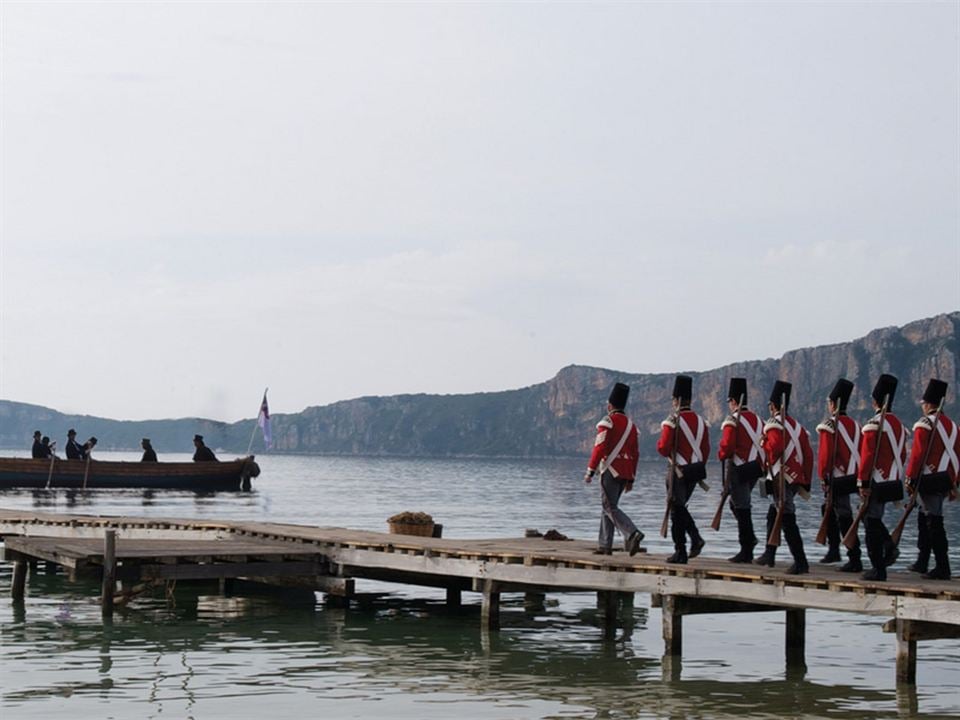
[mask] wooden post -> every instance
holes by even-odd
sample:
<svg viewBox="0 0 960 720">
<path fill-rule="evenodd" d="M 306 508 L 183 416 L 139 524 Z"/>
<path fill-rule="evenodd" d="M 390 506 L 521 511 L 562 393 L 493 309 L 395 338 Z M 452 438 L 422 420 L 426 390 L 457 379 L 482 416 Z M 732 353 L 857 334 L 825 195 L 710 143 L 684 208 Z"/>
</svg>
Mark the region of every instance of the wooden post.
<svg viewBox="0 0 960 720">
<path fill-rule="evenodd" d="M 116 530 L 108 530 L 105 532 L 104 543 L 103 577 L 102 586 L 102 615 L 104 619 L 112 619 L 116 576 Z"/>
<path fill-rule="evenodd" d="M 896 680 L 898 684 L 916 685 L 917 640 L 908 635 L 909 625 L 905 620 L 896 619 L 896 640 L 897 644 L 896 661 Z"/>
<path fill-rule="evenodd" d="M 446 604 L 448 608 L 460 608 L 462 603 L 462 594 L 460 590 L 455 588 L 446 588 Z"/>
<path fill-rule="evenodd" d="M 483 581 L 481 615 L 481 625 L 484 630 L 493 631 L 498 631 L 500 628 L 500 594 L 499 590 L 493 581 L 488 579 Z"/>
<path fill-rule="evenodd" d="M 603 635 L 605 639 L 613 639 L 616 635 L 618 610 L 619 593 L 612 591 L 598 591 L 598 607 L 602 610 L 603 616 Z"/>
<path fill-rule="evenodd" d="M 670 595 L 662 595 L 661 600 L 662 628 L 665 647 L 664 656 L 682 656 L 682 616 L 679 611 L 677 597 Z"/>
<path fill-rule="evenodd" d="M 805 663 L 805 609 L 804 608 L 786 610 L 785 636 L 786 658 L 788 664 L 797 665 Z"/>
<path fill-rule="evenodd" d="M 25 594 L 25 590 L 28 566 L 28 562 L 24 559 L 16 559 L 14 563 L 14 571 L 11 589 L 11 596 L 13 601 L 17 603 L 23 602 Z"/>
</svg>

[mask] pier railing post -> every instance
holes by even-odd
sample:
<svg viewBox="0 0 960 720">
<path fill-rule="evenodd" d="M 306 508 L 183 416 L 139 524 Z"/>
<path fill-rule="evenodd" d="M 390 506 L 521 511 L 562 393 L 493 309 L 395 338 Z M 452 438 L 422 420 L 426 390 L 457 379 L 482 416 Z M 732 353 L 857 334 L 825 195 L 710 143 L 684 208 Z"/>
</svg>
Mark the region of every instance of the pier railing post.
<svg viewBox="0 0 960 720">
<path fill-rule="evenodd" d="M 102 589 L 102 618 L 111 619 L 113 614 L 114 596 L 116 580 L 116 530 L 106 530 L 104 540 L 103 572 Z"/>
</svg>

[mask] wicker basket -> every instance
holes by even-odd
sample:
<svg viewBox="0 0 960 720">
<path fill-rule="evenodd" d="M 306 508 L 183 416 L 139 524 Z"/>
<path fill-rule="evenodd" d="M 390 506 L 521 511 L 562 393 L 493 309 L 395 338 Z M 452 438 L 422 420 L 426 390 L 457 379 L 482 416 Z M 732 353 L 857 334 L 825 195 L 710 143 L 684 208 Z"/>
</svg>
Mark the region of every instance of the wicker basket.
<svg viewBox="0 0 960 720">
<path fill-rule="evenodd" d="M 389 529 L 391 534 L 399 534 L 419 536 L 432 537 L 434 530 L 434 524 L 419 524 L 401 523 L 389 522 Z"/>
</svg>

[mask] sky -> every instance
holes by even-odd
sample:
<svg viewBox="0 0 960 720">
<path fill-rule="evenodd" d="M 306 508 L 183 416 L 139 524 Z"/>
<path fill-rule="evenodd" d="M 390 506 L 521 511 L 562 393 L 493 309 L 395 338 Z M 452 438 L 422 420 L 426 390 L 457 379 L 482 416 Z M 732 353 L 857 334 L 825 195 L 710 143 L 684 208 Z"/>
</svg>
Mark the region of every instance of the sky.
<svg viewBox="0 0 960 720">
<path fill-rule="evenodd" d="M 804 347 L 852 340 L 872 330 L 960 309 L 960 4 L 954 2 L 422 3 L 4 3 L 0 20 L 0 398 L 123 420 L 197 416 L 229 421 L 255 416 L 267 385 L 273 414 L 365 395 L 492 392 L 543 382 L 571 363 L 636 373 L 702 370 Z"/>
</svg>

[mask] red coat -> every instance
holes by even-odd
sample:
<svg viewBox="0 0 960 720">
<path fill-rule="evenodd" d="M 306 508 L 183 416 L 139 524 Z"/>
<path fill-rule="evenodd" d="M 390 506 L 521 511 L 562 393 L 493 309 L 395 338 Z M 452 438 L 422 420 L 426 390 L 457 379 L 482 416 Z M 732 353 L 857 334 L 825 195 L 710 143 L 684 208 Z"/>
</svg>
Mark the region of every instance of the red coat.
<svg viewBox="0 0 960 720">
<path fill-rule="evenodd" d="M 597 433 L 595 443 L 587 469 L 596 472 L 602 462 L 615 478 L 631 482 L 635 477 L 638 460 L 638 433 L 635 425 L 621 411 L 613 411 L 597 423 Z M 619 452 L 611 463 L 607 460 L 630 428 Z"/>
<path fill-rule="evenodd" d="M 702 418 L 690 409 L 681 409 L 679 416 L 680 428 L 677 441 L 676 465 L 681 467 L 694 462 L 706 462 L 710 451 L 708 426 Z M 673 449 L 674 435 L 677 431 L 677 415 L 672 415 L 661 423 L 661 435 L 657 444 L 657 452 L 665 457 L 669 458 Z"/>
<path fill-rule="evenodd" d="M 906 458 L 906 433 L 900 420 L 893 413 L 887 413 L 884 417 L 884 430 L 878 442 L 878 428 L 880 416 L 879 413 L 863 426 L 860 450 L 860 466 L 858 472 L 858 487 L 867 487 L 871 478 L 877 482 L 900 480 L 904 478 L 903 464 Z"/>
<path fill-rule="evenodd" d="M 915 482 L 920 475 L 946 471 L 956 486 L 958 475 L 958 458 L 960 458 L 960 433 L 955 423 L 942 412 L 937 421 L 937 429 L 933 436 L 932 445 L 927 456 L 927 447 L 930 442 L 935 414 L 931 414 L 920 419 L 913 427 L 913 442 L 906 471 L 906 477 Z M 920 467 L 926 454 L 926 467 Z"/>
<path fill-rule="evenodd" d="M 735 415 L 730 415 L 722 422 L 722 432 L 718 454 L 720 460 L 732 459 L 736 466 L 752 460 L 763 460 L 760 456 L 760 443 L 762 439 L 762 428 L 763 424 L 760 418 L 750 410 L 743 408 L 740 413 L 738 429 Z"/>
<path fill-rule="evenodd" d="M 813 454 L 807 431 L 793 418 L 786 414 L 787 436 L 786 448 L 784 442 L 784 426 L 781 422 L 780 415 L 776 415 L 764 424 L 762 446 L 765 453 L 766 463 L 772 477 L 776 478 L 780 470 L 781 458 L 785 458 L 785 475 L 788 483 L 800 485 L 809 488 L 812 480 Z"/>
<path fill-rule="evenodd" d="M 843 477 L 857 474 L 859 463 L 859 450 L 861 438 L 861 429 L 858 422 L 844 414 L 838 416 L 838 421 L 841 428 L 837 434 L 834 424 L 834 419 L 830 417 L 816 427 L 819 439 L 818 446 L 818 474 L 822 479 Z M 835 453 L 834 443 L 839 440 Z"/>
</svg>

